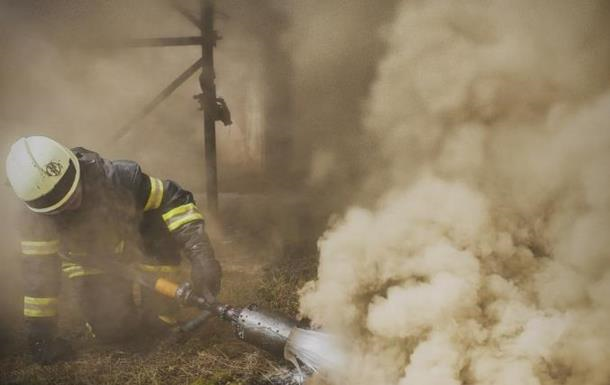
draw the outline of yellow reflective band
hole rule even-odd
[[[24,315],[27,317],[52,317],[57,315],[57,297],[32,297],[24,296]]]
[[[89,276],[102,274],[104,272],[97,270],[80,270],[68,274],[68,278],[71,279],[84,276]]]
[[[37,255],[41,256],[48,255],[52,255],[56,254],[59,250],[59,240],[51,240],[49,241],[21,241],[21,248],[22,254],[27,255]]]
[[[69,251],[67,254],[71,257],[83,257],[88,256],[88,253],[84,251],[82,252],[77,252]]]
[[[87,329],[87,333],[90,338],[94,339],[96,338],[96,334],[94,332],[93,328],[89,322],[85,322],[85,326]]]
[[[163,195],[164,191],[163,182],[159,179],[153,177],[149,177],[150,179],[150,183],[151,189],[145,206],[143,211],[147,211],[159,208],[162,202]]]
[[[190,203],[175,208],[169,211],[162,215],[162,217],[170,231],[174,231],[183,225],[197,220],[203,220],[203,216],[194,203]]]
[[[25,296],[24,299],[24,304],[33,305],[53,305],[57,303],[57,297],[31,297]]]
[[[69,262],[62,262],[62,268],[63,272],[67,274],[70,279],[78,277],[102,274],[103,272],[102,270],[95,268],[85,267],[81,265],[75,263]]]
[[[62,269],[66,269],[66,268],[74,266],[78,266],[79,265],[73,262],[62,262]]]
[[[125,246],[125,241],[122,240],[115,246],[114,251],[115,254],[121,254],[124,252]]]
[[[159,273],[175,273],[179,272],[179,266],[175,265],[155,265],[143,264],[139,264],[139,270],[144,271],[142,272]]]
[[[176,318],[172,316],[164,315],[159,315],[158,318],[163,322],[166,324],[171,325],[176,325],[178,322]]]
[[[173,231],[177,229],[183,225],[197,220],[203,220],[203,215],[200,213],[195,213],[188,215],[168,225],[168,230]]]
[[[187,203],[189,204],[182,205],[172,209],[163,214],[162,217],[166,222],[179,215],[184,214],[193,210],[194,208],[196,211],[196,206],[192,203]]]

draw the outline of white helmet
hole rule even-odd
[[[69,200],[77,189],[80,176],[80,168],[78,160],[74,153],[64,146],[49,138],[41,136],[34,136],[26,138],[21,138],[13,144],[7,157],[6,166],[7,175],[10,183],[17,196],[23,200],[32,211],[40,213],[47,213],[57,209]]]

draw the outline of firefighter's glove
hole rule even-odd
[[[30,341],[30,353],[31,351],[33,361],[42,365],[47,365],[58,362],[72,360],[75,356],[75,352],[67,340],[59,338],[52,338],[54,339]]]
[[[207,302],[213,303],[215,301],[215,297],[219,294],[221,281],[221,269],[217,260],[213,259],[207,259],[203,261],[193,261],[192,266],[191,278],[193,285],[193,289],[194,293],[205,298]]]
[[[191,277],[194,293],[205,298],[210,303],[209,294],[213,297],[217,296],[220,290],[221,270],[220,265],[216,259],[210,240],[204,230],[204,221],[198,221],[185,224],[173,233],[177,241],[183,245],[185,254],[190,261],[192,270]]]

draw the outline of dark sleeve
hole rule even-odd
[[[21,242],[22,270],[24,286],[24,315],[26,331],[30,343],[52,338],[56,332],[58,296],[60,288],[61,276],[61,266],[58,253],[59,249],[59,239],[47,217],[25,211],[24,215],[27,219],[21,228]]]
[[[192,269],[192,279],[195,290],[200,294],[204,293],[203,289],[207,288],[214,296],[218,294],[220,287],[221,270],[220,265],[216,259],[212,245],[204,228],[204,218],[197,206],[190,192],[180,187],[177,183],[168,180],[163,183],[164,192],[159,211],[165,225],[175,240],[181,247],[183,254],[190,260]]]
[[[113,161],[116,181],[132,191],[137,207],[149,215],[158,216],[172,237],[180,247],[184,255],[190,260],[194,276],[198,275],[196,281],[205,280],[214,294],[218,293],[220,286],[220,266],[215,257],[213,248],[204,228],[204,217],[195,202],[192,193],[184,189],[174,181],[155,178],[143,173],[137,163],[129,161]],[[195,286],[199,283],[194,282]]]
[[[162,180],[148,175],[143,172],[138,164],[132,161],[121,160],[111,162],[111,177],[114,183],[128,190],[134,198],[137,208],[145,212],[154,211],[163,221],[171,233],[186,224],[199,221],[203,223],[203,216],[197,207],[191,193],[170,180]]]

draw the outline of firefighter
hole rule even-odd
[[[33,136],[17,140],[11,147],[6,164],[8,179],[15,193],[25,204],[21,234],[21,246],[24,280],[24,316],[29,348],[35,362],[50,363],[71,357],[74,353],[67,341],[56,336],[58,299],[62,270],[76,288],[77,300],[92,336],[101,340],[121,339],[133,335],[135,328],[155,330],[164,325],[175,324],[176,306],[147,289],[142,289],[140,313],[134,304],[133,282],[117,270],[136,264],[143,274],[170,275],[177,273],[182,256],[190,261],[192,286],[199,295],[217,295],[220,288],[221,269],[204,228],[204,219],[191,194],[171,180],[162,180],[145,174],[137,163],[123,160],[113,161],[102,158],[98,153],[82,148],[69,149],[48,137]]]

